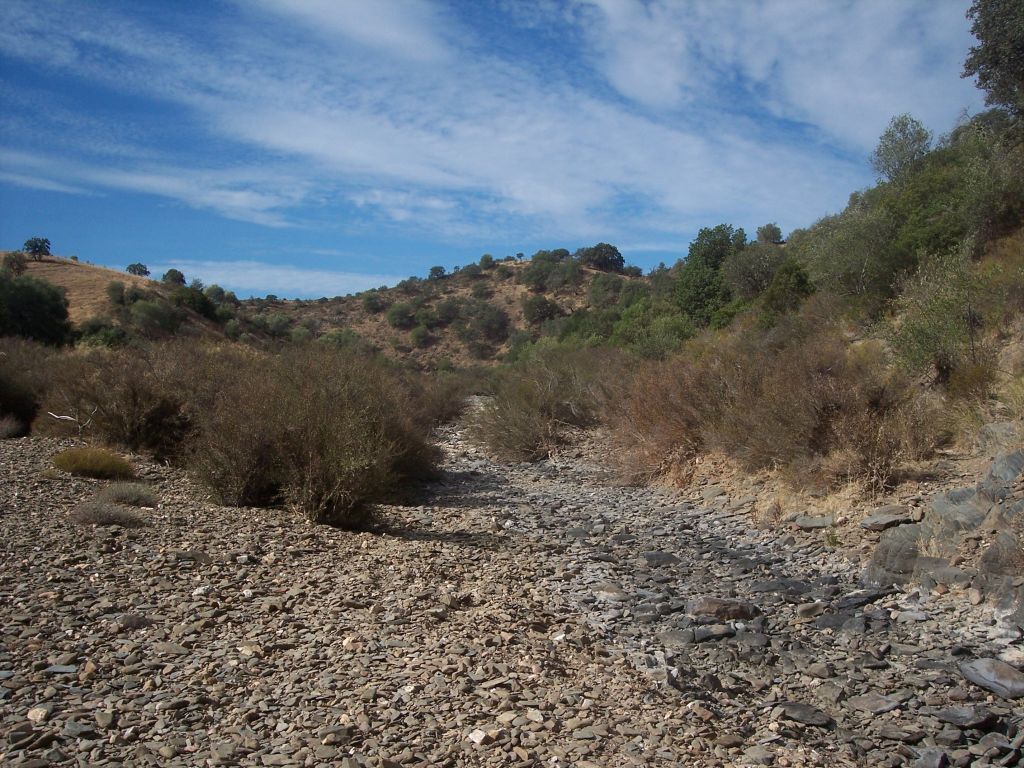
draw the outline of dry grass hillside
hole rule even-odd
[[[26,274],[31,277],[44,280],[64,289],[69,303],[69,319],[76,325],[96,316],[110,315],[110,308],[106,287],[113,281],[119,281],[128,286],[134,286],[147,291],[159,292],[161,288],[159,283],[150,279],[95,265],[55,256],[51,256],[38,261],[29,259]]]

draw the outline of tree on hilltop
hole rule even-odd
[[[141,263],[134,263],[126,266],[126,272],[133,275],[147,277],[150,275],[150,271],[146,265]]]
[[[40,260],[45,257],[51,256],[51,244],[49,238],[35,237],[31,237],[24,243],[23,250],[35,260]]]

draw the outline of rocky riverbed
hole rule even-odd
[[[666,489],[620,487],[582,453],[533,465],[504,465],[487,460],[450,427],[439,435],[446,455],[443,481],[419,490],[419,504],[383,508],[377,530],[351,533],[307,525],[283,511],[216,507],[180,472],[137,460],[142,480],[153,485],[160,499],[143,528],[85,527],[70,522],[69,513],[103,483],[58,475],[48,468],[60,441],[34,438],[0,441],[0,765],[508,766],[867,766],[1020,765],[1024,740],[1024,649],[1019,625],[1001,620],[969,584],[865,588],[861,553],[846,554],[808,519],[799,526],[762,530],[750,525],[750,498],[733,498],[712,484],[688,495]],[[1019,478],[1007,482],[1008,494],[1020,493]]]

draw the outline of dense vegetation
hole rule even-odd
[[[702,227],[681,260],[641,276],[610,243],[496,259],[487,253],[477,262],[364,293],[341,309],[338,300],[282,303],[273,296],[248,302],[171,270],[147,289],[112,281],[107,290],[109,313],[71,329],[62,292],[26,274],[27,257],[8,253],[0,273],[0,416],[0,436],[59,430],[183,463],[226,504],[289,504],[316,521],[358,524],[364,504],[387,496],[402,478],[430,475],[429,429],[458,411],[469,390],[493,395],[473,414],[472,432],[490,451],[522,461],[546,456],[579,427],[610,426],[616,461],[635,479],[665,474],[684,480],[696,456],[716,450],[751,470],[782,469],[795,483],[830,486],[855,480],[881,490],[896,482],[903,468],[954,437],[965,413],[1024,416],[1020,327],[1024,303],[1024,122],[1021,109],[1024,6],[1002,0],[978,0],[970,10],[980,44],[969,55],[964,74],[977,76],[995,108],[963,122],[938,140],[911,115],[894,116],[871,157],[878,183],[852,194],[845,208],[786,236],[774,222],[757,227],[754,239],[729,222]],[[424,373],[390,362],[345,322],[356,314],[395,335],[401,356],[456,342],[475,360],[503,359],[505,365],[489,376]],[[186,319],[221,330],[220,344],[176,343]],[[34,237],[25,247],[38,260],[49,255],[49,241]],[[127,271],[142,277],[149,270],[136,262]]]

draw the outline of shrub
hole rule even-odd
[[[26,424],[14,416],[9,414],[0,415],[0,439],[7,439],[21,437],[28,433],[28,428]]]
[[[132,350],[93,350],[64,361],[45,404],[45,410],[67,418],[64,423],[113,444],[132,450],[149,452],[159,459],[171,457],[179,451],[190,427],[185,403],[191,379],[200,376],[202,351],[189,349],[186,345],[167,344],[149,348],[139,347]],[[59,424],[51,423],[50,431],[58,430]]]
[[[498,343],[505,341],[509,336],[510,319],[506,312],[500,308],[483,302],[478,302],[471,310],[471,319],[469,323],[470,332],[475,335],[481,336],[488,341]]]
[[[542,295],[524,297],[522,305],[525,320],[531,325],[538,325],[544,322],[555,318],[561,315],[562,311],[558,304]]]
[[[86,345],[112,348],[125,344],[129,338],[128,333],[122,328],[113,324],[109,318],[101,317],[94,317],[87,320],[80,325],[78,330],[79,340]]]
[[[387,302],[383,296],[373,290],[364,294],[362,300],[362,305],[365,311],[372,314],[377,314],[383,311],[387,308]]]
[[[425,475],[433,469],[434,453],[428,442],[429,421],[417,413],[402,383],[377,365],[339,350],[292,350],[275,357],[234,362],[209,389],[210,398],[198,408],[196,440],[190,462],[199,477],[224,504],[265,505],[283,501],[315,522],[352,527],[364,521],[364,504],[380,499],[404,477]]]
[[[217,305],[202,291],[201,282],[198,286],[180,287],[171,294],[171,300],[176,306],[189,309],[208,319],[215,320],[217,316]]]
[[[972,271],[967,247],[926,260],[906,283],[902,294],[896,301],[897,315],[890,331],[890,339],[901,360],[912,370],[933,369],[939,383],[948,383],[956,370],[967,364],[978,366],[987,356],[982,348],[980,337],[981,325],[980,307],[984,302]]]
[[[63,290],[45,281],[25,276],[16,277],[7,272],[0,272],[0,336],[13,335],[50,344],[63,344],[70,334],[70,325],[68,321],[68,304]]]
[[[575,257],[580,263],[591,268],[609,272],[623,273],[625,264],[624,259],[619,251],[615,246],[605,243],[599,243],[593,246],[577,250]]]
[[[127,528],[137,528],[147,526],[147,520],[131,510],[117,504],[94,498],[79,505],[69,514],[72,520],[81,525],[109,526],[116,525]]]
[[[118,281],[111,281],[106,288],[106,292],[108,299],[113,306],[120,307],[125,304],[125,283]]]
[[[411,330],[410,338],[414,346],[422,349],[430,346],[434,340],[429,328],[425,325],[419,325]]]
[[[550,345],[538,347],[514,370],[498,382],[494,396],[474,413],[470,425],[470,435],[496,456],[517,460],[536,460],[542,458],[563,441],[568,427],[593,426],[610,398],[611,387],[621,369],[622,358],[610,350],[571,350]]]
[[[134,472],[130,464],[122,457],[105,449],[90,447],[68,449],[54,456],[53,463],[56,468],[74,475],[99,479],[111,479],[116,480],[133,478]]]
[[[483,277],[483,270],[481,266],[477,264],[468,264],[460,270],[459,274],[472,279]]]
[[[99,501],[138,507],[156,507],[158,499],[150,486],[141,483],[121,482],[117,482],[104,487],[95,497]]]
[[[409,304],[405,303],[398,303],[391,306],[387,313],[386,317],[388,322],[392,327],[403,330],[408,330],[416,325],[415,312]]]
[[[183,319],[179,310],[159,300],[139,300],[130,305],[129,314],[131,323],[142,334],[149,337],[158,337],[174,333],[181,324]]]
[[[485,270],[489,270],[495,267],[495,262],[494,257],[490,254],[485,253],[481,257],[478,263],[481,269]]]
[[[0,265],[0,269],[8,272],[14,276],[20,276],[27,270],[27,259],[24,253],[19,251],[14,251],[5,254]]]

